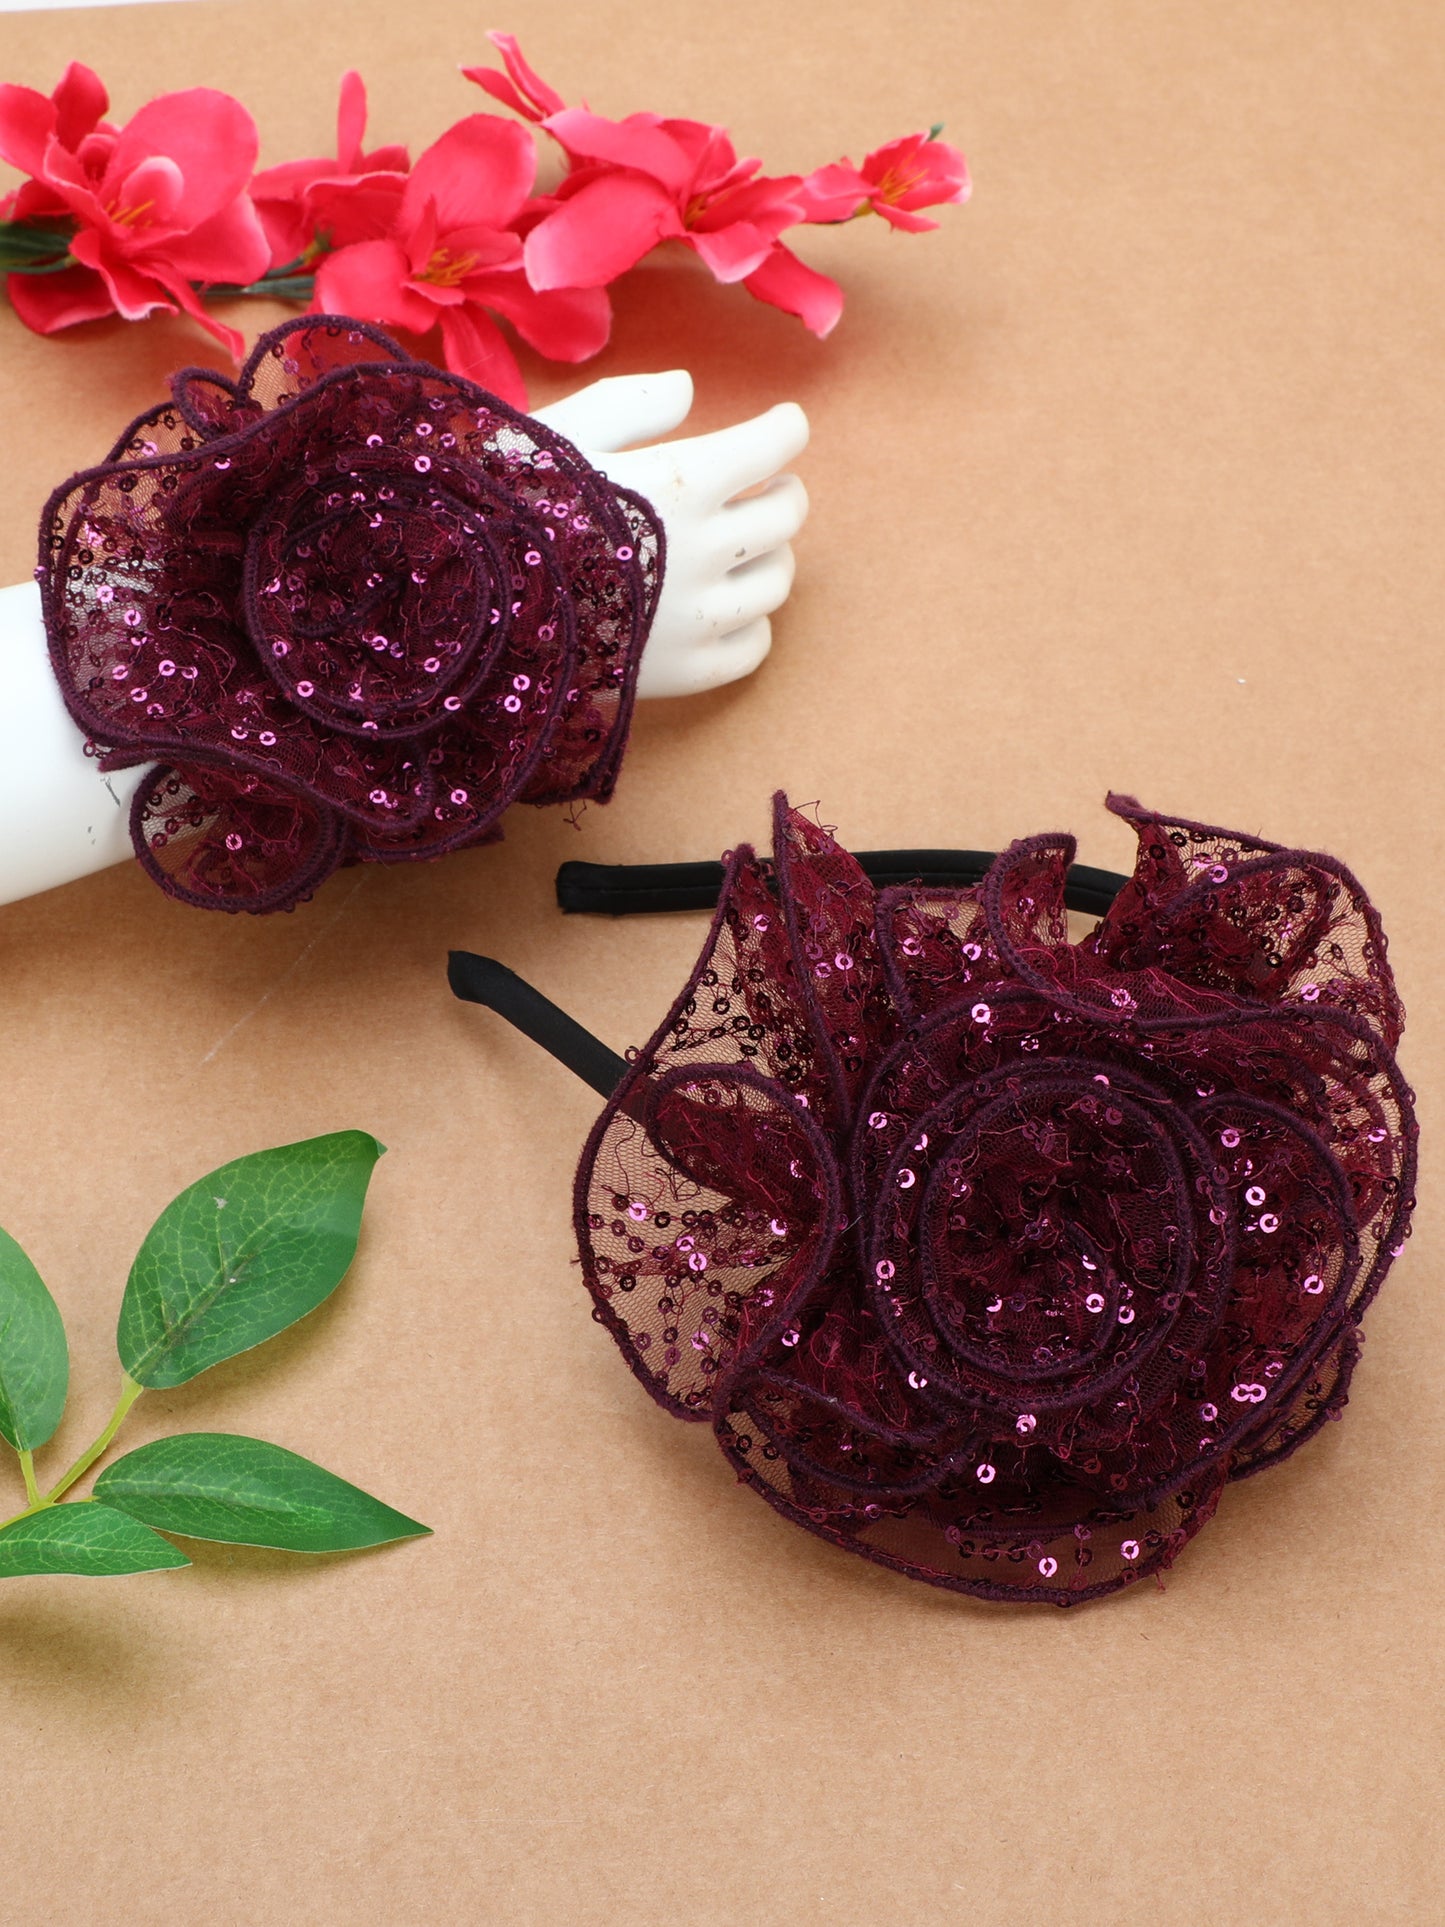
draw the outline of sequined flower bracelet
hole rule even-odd
[[[856,858],[779,797],[773,861],[742,847],[723,866],[563,867],[558,898],[569,909],[620,912],[718,905],[702,956],[660,1029],[625,1061],[495,961],[454,953],[454,992],[499,1011],[607,1096],[575,1180],[575,1228],[594,1309],[650,1395],[679,1418],[709,1423],[735,1474],[786,1517],[832,1543],[912,1577],[987,1599],[1076,1605],[1162,1572],[1213,1514],[1225,1484],[1278,1464],[1343,1410],[1362,1342],[1361,1319],[1408,1234],[1416,1167],[1414,1102],[1393,1055],[1404,1022],[1376,910],[1337,860],[1109,800],[1139,836],[1131,878],[1075,867],[1072,838],[1039,835],[990,854],[909,851]],[[1068,908],[1100,918],[1086,937],[1069,941]]]
[[[198,368],[174,376],[171,398],[127,427],[105,462],[64,482],[42,513],[39,578],[52,664],[67,708],[107,770],[155,765],[135,795],[130,829],[138,858],[167,894],[204,907],[260,912],[294,907],[341,864],[413,862],[494,839],[511,804],[606,800],[616,780],[664,567],[663,524],[646,500],[608,480],[565,438],[465,380],[412,358],[380,331],[344,317],[306,317],[264,335],[235,380]]]

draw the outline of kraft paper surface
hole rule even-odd
[[[0,76],[48,89],[73,55],[102,71],[121,118],[157,91],[206,83],[240,95],[261,124],[264,162],[330,151],[339,73],[355,64],[371,84],[372,138],[422,144],[485,101],[455,69],[491,59],[483,29],[506,26],[568,100],[722,120],[771,171],[802,170],[941,119],[972,161],[976,198],[917,240],[868,221],[803,236],[801,251],[847,287],[846,316],[824,344],[680,255],[620,287],[614,340],[589,375],[690,366],[704,429],[795,397],[813,419],[797,583],[761,674],[707,698],[644,707],[612,806],[512,816],[504,844],[420,868],[346,870],[296,915],[230,919],[166,901],[133,863],[0,911],[0,1221],[28,1248],[64,1308],[75,1364],[61,1462],[92,1436],[114,1396],[113,1318],[131,1254],[161,1205],[210,1166],[260,1146],[354,1125],[385,1141],[354,1272],[324,1309],[267,1347],[137,1408],[129,1440],[190,1428],[256,1433],[309,1455],[435,1527],[434,1539],[334,1560],[197,1547],[192,1571],[113,1580],[11,1580],[0,1593],[5,1921],[217,1923],[1122,1923],[1346,1926],[1440,1919],[1442,1298],[1439,1199],[1445,927],[1441,316],[1445,47],[1436,6],[1118,0],[550,8],[217,1],[0,19]],[[1375,1307],[1345,1420],[1270,1475],[1235,1487],[1166,1580],[1075,1612],[987,1605],[927,1589],[808,1539],[734,1481],[709,1437],[652,1405],[590,1314],[569,1231],[570,1175],[596,1099],[500,1021],[447,994],[450,946],[498,955],[620,1049],[649,1035],[702,941],[704,918],[563,919],[551,902],[556,863],[707,857],[765,832],[780,785],[859,847],[1000,845],[1037,830],[1074,830],[1083,862],[1126,868],[1132,839],[1102,808],[1105,790],[1343,858],[1380,905],[1411,1020],[1401,1058],[1419,1093],[1425,1157],[1416,1234]],[[0,583],[28,575],[40,503],[211,345],[180,320],[35,338],[0,304]],[[586,377],[527,361],[539,404]],[[253,335],[284,312],[255,302],[229,310]]]

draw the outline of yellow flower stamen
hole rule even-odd
[[[112,202],[106,211],[110,219],[121,225],[134,226],[140,223],[144,216],[155,206],[154,199],[129,207],[121,207],[118,201]]]
[[[916,185],[925,178],[926,170],[921,168],[910,174],[903,174],[892,168],[878,184],[875,191],[879,197],[890,204],[895,204]]]
[[[442,287],[454,287],[475,269],[479,258],[474,251],[454,256],[449,248],[444,246],[436,248],[419,278]]]

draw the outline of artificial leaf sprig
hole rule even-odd
[[[127,1280],[117,1331],[122,1391],[105,1428],[46,1492],[37,1483],[33,1455],[51,1439],[63,1413],[68,1385],[68,1349],[59,1310],[33,1264],[12,1237],[0,1230],[0,1434],[18,1456],[27,1504],[0,1525],[0,1578],[51,1573],[109,1575],[187,1566],[191,1561],[163,1535],[315,1553],[357,1549],[424,1534],[427,1528],[322,1468],[276,1445],[237,1435],[198,1432],[157,1439],[106,1467],[86,1500],[67,1496],[108,1450],[142,1392],[174,1387],[276,1335],[314,1310],[339,1284],[354,1256],[370,1174],[384,1147],[366,1133],[348,1130],[238,1158],[190,1186],[167,1207],[145,1238]]]

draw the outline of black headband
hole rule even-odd
[[[610,1098],[629,1068],[625,1060],[504,964],[464,950],[449,955],[448,981],[455,996],[494,1010],[605,1098]],[[625,915],[716,909],[725,874],[722,862],[702,861],[676,864],[603,865],[570,861],[559,868],[555,885],[558,905],[567,913]],[[879,889],[912,882],[925,887],[970,887],[979,883],[996,860],[994,852],[915,850],[858,852],[856,861]],[[1068,908],[1086,915],[1102,916],[1128,879],[1117,873],[1076,864],[1068,870],[1064,899]]]

